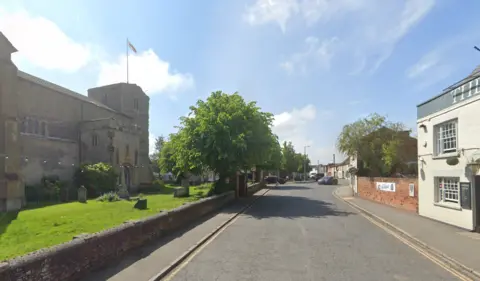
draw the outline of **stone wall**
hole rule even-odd
[[[363,198],[378,202],[384,204],[411,211],[414,211],[418,213],[418,178],[382,178],[376,177],[372,178],[366,177],[358,177],[358,195]],[[391,183],[395,183],[395,192],[377,190],[377,182]],[[414,197],[409,196],[409,184],[414,183]]]
[[[77,280],[90,271],[101,268],[111,261],[121,257],[129,250],[142,245],[152,240],[163,236],[198,219],[204,215],[220,208],[234,199],[234,191],[217,196],[208,198],[182,206],[168,212],[163,212],[151,217],[136,221],[127,222],[120,226],[97,233],[77,237],[71,241],[60,245],[38,251],[0,264],[0,281],[24,281],[31,280],[40,281]]]

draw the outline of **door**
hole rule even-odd
[[[128,166],[124,166],[124,170],[125,184],[127,188],[128,191],[130,191],[130,185],[131,181],[130,180],[130,170]]]
[[[475,184],[474,193],[475,213],[475,230],[476,232],[480,232],[480,176],[475,176]]]

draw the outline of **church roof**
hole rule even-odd
[[[34,83],[50,89],[60,93],[82,101],[88,103],[95,105],[98,107],[108,110],[114,113],[126,116],[130,118],[132,117],[117,111],[105,105],[100,102],[90,98],[86,96],[63,87],[35,76],[19,70],[18,73],[18,77],[19,77]]]
[[[0,44],[3,40],[3,44],[1,44],[0,45],[4,45],[8,48],[10,53],[14,53],[18,51],[17,50],[4,34],[0,31]]]

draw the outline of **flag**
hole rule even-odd
[[[129,48],[135,53],[137,53],[137,52],[136,48],[132,45],[128,39],[127,38],[127,43]]]

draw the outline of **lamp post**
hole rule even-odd
[[[311,146],[304,146],[304,181],[306,181],[306,149],[310,147]]]

